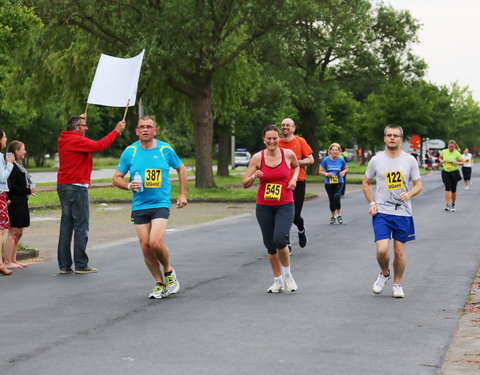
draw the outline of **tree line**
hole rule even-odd
[[[364,149],[374,149],[381,141],[382,128],[390,122],[403,125],[406,134],[441,139],[455,138],[462,146],[478,145],[480,136],[476,130],[480,117],[480,109],[468,89],[454,84],[448,87],[435,85],[425,79],[426,63],[412,52],[421,24],[407,11],[399,11],[378,1],[358,0],[126,0],[0,0],[0,120],[9,137],[23,140],[36,163],[43,164],[44,153],[55,153],[58,134],[65,126],[69,115],[83,113],[100,53],[121,57],[131,57],[146,49],[137,96],[137,103],[142,102],[145,113],[154,116],[159,127],[159,137],[171,143],[181,156],[194,156],[196,163],[196,184],[198,188],[214,187],[212,159],[218,157],[218,174],[228,175],[230,138],[235,134],[236,144],[254,151],[261,149],[260,131],[265,126],[289,116],[296,121],[298,133],[305,137],[314,151],[315,162],[311,171],[318,170],[318,151],[335,141],[351,147],[355,144]],[[123,109],[89,106],[89,137],[98,138],[105,134],[123,114]],[[108,152],[115,155],[134,139],[134,127],[139,114],[138,108],[132,108],[128,115],[129,133]]]

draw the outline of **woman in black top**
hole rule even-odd
[[[5,245],[4,259],[6,267],[11,269],[14,268],[22,268],[27,266],[17,261],[16,256],[19,242],[23,234],[23,228],[30,226],[30,218],[28,204],[28,195],[35,193],[35,189],[31,187],[31,180],[30,176],[21,163],[24,159],[27,152],[23,143],[19,141],[12,141],[9,145],[7,151],[12,153],[15,157],[14,166],[7,182],[9,189],[7,194],[9,202],[8,209],[11,229],[10,227]]]

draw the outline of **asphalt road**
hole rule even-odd
[[[306,202],[304,209],[309,243],[305,249],[294,248],[292,272],[300,288],[294,293],[273,295],[265,293],[272,280],[256,219],[251,214],[168,234],[167,239],[181,287],[179,295],[160,300],[146,299],[153,282],[144,265],[136,241],[95,251],[92,262],[102,272],[88,275],[58,275],[56,261],[50,261],[0,279],[0,368],[2,374],[156,374],[161,371],[173,374],[402,374],[436,374],[441,366],[469,291],[469,285],[480,261],[478,246],[480,239],[477,219],[480,185],[466,191],[460,186],[456,213],[444,213],[443,188],[438,173],[424,177],[424,192],[413,200],[417,240],[407,245],[407,268],[403,283],[406,299],[391,298],[391,282],[382,295],[375,296],[370,290],[378,273],[368,207],[361,192],[349,194],[343,201],[344,225],[329,226],[328,202],[324,200]]]

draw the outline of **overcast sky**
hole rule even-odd
[[[476,101],[480,103],[480,0],[384,0],[384,3],[389,4],[396,9],[400,10],[407,9],[423,25],[418,34],[420,42],[414,49],[415,53],[424,59],[428,65],[427,79],[435,84],[448,86],[455,81],[462,87],[468,86]]]

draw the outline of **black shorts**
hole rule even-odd
[[[472,168],[470,167],[462,167],[462,172],[463,178],[466,182],[467,181],[471,179],[471,174]]]
[[[458,176],[460,172],[458,170],[449,172],[442,170],[441,176],[445,187],[445,191],[449,191],[453,193],[456,193],[457,186],[458,180]]]
[[[131,222],[137,225],[150,223],[152,220],[160,218],[169,220],[170,209],[165,207],[158,207],[160,208],[155,208],[138,210],[132,211],[131,216]]]

